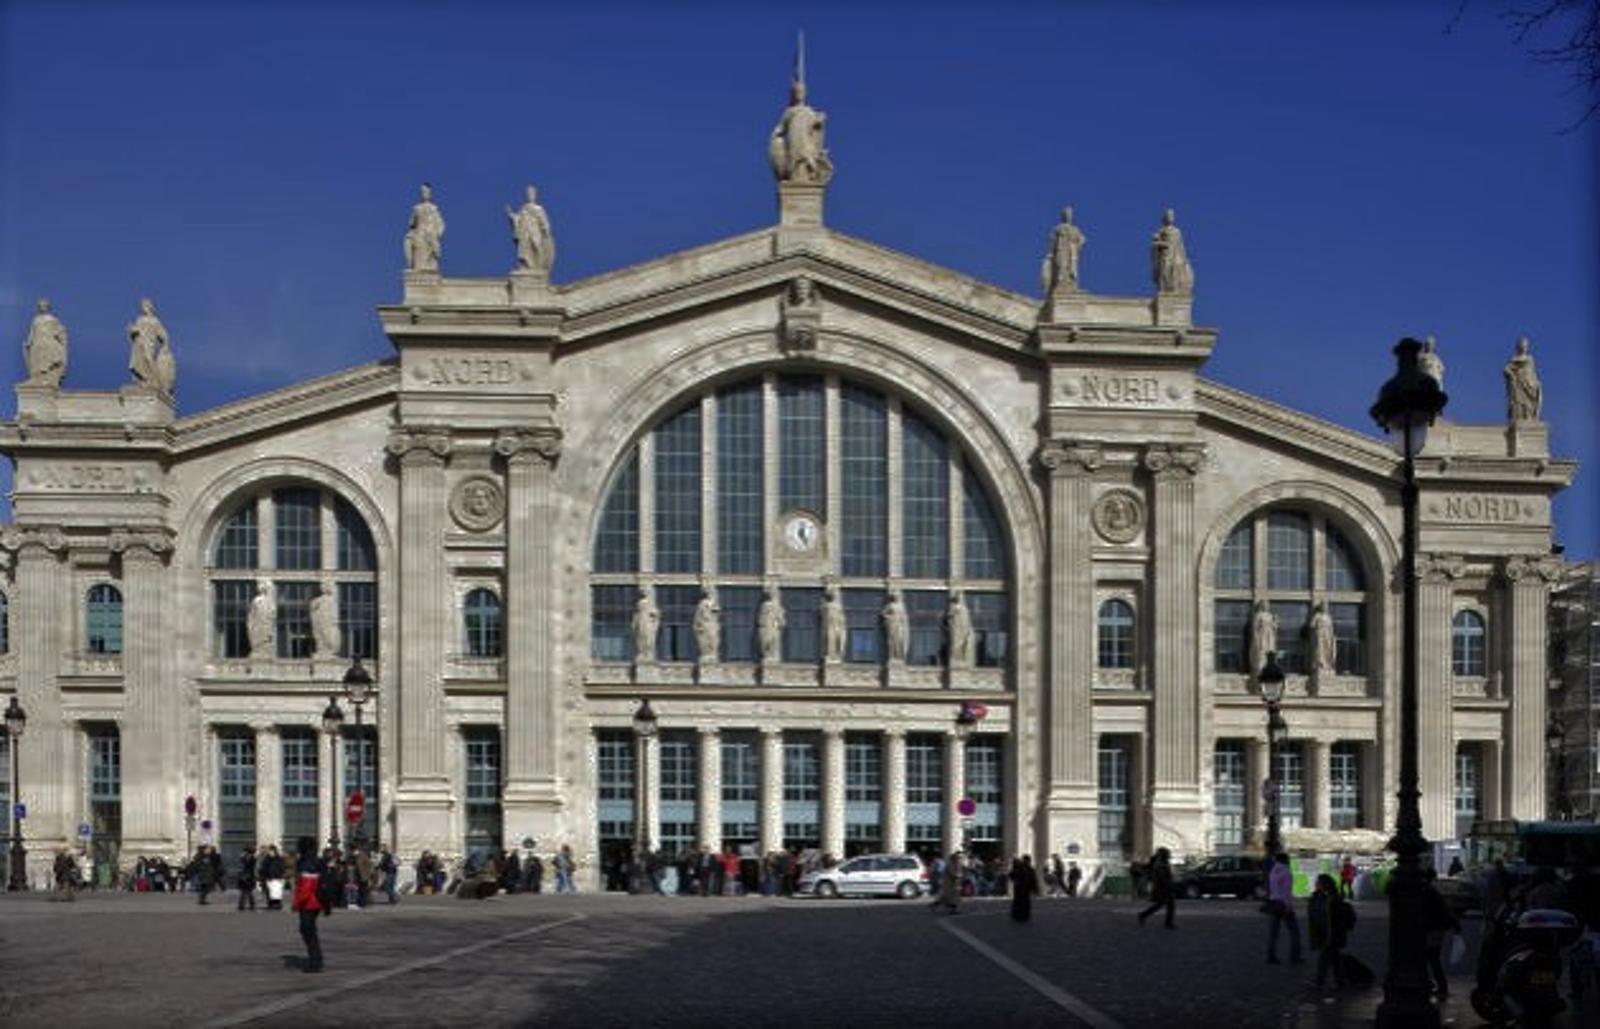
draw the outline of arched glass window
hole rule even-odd
[[[1100,605],[1098,617],[1098,667],[1105,669],[1133,669],[1135,660],[1135,621],[1133,608],[1126,601],[1111,598]]]
[[[1452,622],[1452,670],[1454,675],[1460,677],[1482,677],[1486,675],[1486,633],[1485,622],[1481,614],[1472,610],[1462,610],[1455,615]]]
[[[375,658],[377,637],[377,554],[371,530],[353,506],[339,496],[315,486],[297,485],[265,490],[245,500],[222,521],[211,546],[211,565],[205,570],[211,591],[214,654],[220,658],[301,659],[312,657]],[[338,654],[320,654],[313,625],[312,601],[325,591],[335,599],[339,634]],[[272,618],[274,646],[270,654],[252,654],[249,626],[253,604]]]
[[[477,658],[498,658],[503,654],[502,624],[502,607],[500,599],[492,590],[480,588],[472,590],[466,595],[463,606],[463,620],[467,656]]]
[[[1326,588],[1331,591],[1364,591],[1366,587],[1360,560],[1353,547],[1335,527],[1328,524],[1325,528],[1326,550]]]
[[[633,622],[639,587],[648,585],[659,620],[653,660],[665,663],[719,660],[726,664],[759,663],[762,653],[758,615],[765,585],[778,575],[783,616],[776,649],[780,663],[820,665],[827,657],[822,623],[831,616],[824,587],[834,581],[843,615],[840,657],[845,664],[881,664],[891,657],[883,614],[891,580],[903,580],[907,666],[938,667],[957,662],[950,652],[950,590],[960,589],[970,630],[970,655],[962,653],[960,665],[999,667],[1009,664],[1009,562],[1004,528],[975,462],[927,411],[876,390],[820,374],[767,374],[722,385],[675,407],[624,457],[614,473],[595,524],[591,556],[591,656],[606,663],[638,660]],[[703,583],[716,588],[718,655],[700,655],[694,625]]]
[[[86,602],[86,649],[89,653],[106,654],[121,654],[123,644],[123,602],[120,590],[108,584],[96,584],[89,589]]]

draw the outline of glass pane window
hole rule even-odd
[[[721,613],[720,623],[721,660],[729,662],[755,662],[758,658],[756,619],[763,592],[759,587],[724,587],[719,588],[717,598]],[[783,598],[787,615],[787,624],[792,625],[796,619],[793,611],[788,606],[787,594],[793,591],[785,590]]]
[[[376,582],[342,582],[337,584],[342,651],[340,657],[370,659],[376,657],[377,620]]]
[[[753,842],[760,837],[758,810],[761,776],[760,743],[753,733],[724,733],[721,741],[722,805],[722,833],[725,843]]]
[[[602,838],[627,839],[633,836],[635,814],[636,764],[636,745],[633,733],[628,730],[601,730],[597,735],[597,819],[599,823],[599,834]]]
[[[661,619],[657,642],[657,659],[666,662],[683,662],[697,660],[697,647],[693,631],[693,616],[699,602],[701,590],[694,586],[661,586],[654,591]]]
[[[1311,531],[1309,517],[1302,513],[1287,511],[1273,511],[1268,516],[1268,541],[1267,588],[1271,590],[1309,590],[1311,586]]]
[[[701,568],[701,412],[698,404],[693,404],[665,422],[655,432],[655,525],[656,569],[662,572],[698,572]]]
[[[821,659],[821,612],[823,590],[815,588],[795,588],[785,587],[780,592],[786,615],[782,644],[782,657],[785,662],[816,663]]]
[[[1105,669],[1132,669],[1134,665],[1134,613],[1131,605],[1120,599],[1106,600],[1100,607],[1098,621],[1098,667]]]
[[[254,734],[248,731],[228,730],[218,734],[218,807],[221,825],[218,839],[225,861],[231,862],[243,849],[255,847],[256,841],[256,758]]]
[[[123,624],[123,610],[122,595],[116,587],[106,584],[97,584],[88,591],[86,609],[86,648],[89,653],[104,654],[120,654],[122,650]]]
[[[1216,589],[1238,589],[1247,590],[1253,588],[1253,554],[1254,542],[1253,523],[1248,518],[1232,530],[1223,545],[1219,558],[1216,575]]]
[[[1455,780],[1454,801],[1456,820],[1456,836],[1464,839],[1470,832],[1473,823],[1482,818],[1482,773],[1479,751],[1471,745],[1465,744],[1458,747],[1455,756]]]
[[[944,591],[917,590],[904,592],[903,597],[907,608],[909,629],[907,663],[913,666],[943,666],[947,659],[945,639],[944,620],[947,603]]]
[[[825,409],[823,383],[819,377],[779,377],[777,385],[779,444],[779,511],[804,509],[821,514],[826,508]]]
[[[317,570],[322,567],[321,548],[321,492],[315,489],[303,488],[286,488],[274,491],[275,565],[278,570]]]
[[[1214,609],[1214,651],[1215,671],[1220,673],[1243,674],[1248,671],[1248,643],[1253,604],[1247,600],[1217,600]]]
[[[259,543],[256,504],[253,499],[248,501],[225,522],[217,538],[214,556],[214,566],[221,569],[255,569],[258,565],[258,549]]]
[[[363,795],[365,805],[362,819],[353,825],[344,821],[353,837],[357,834],[365,844],[378,840],[378,758],[376,728],[362,725],[358,735],[355,726],[347,726],[342,740],[343,764],[340,786],[342,799],[341,807],[358,788]]]
[[[501,743],[498,730],[491,727],[474,727],[464,731],[465,769],[466,846],[469,862],[480,862],[500,850],[502,844],[501,773]]]
[[[964,575],[970,579],[1004,579],[1006,572],[1006,561],[1003,536],[1000,522],[978,475],[969,467],[965,467],[963,475],[963,541]]]
[[[593,586],[591,590],[591,652],[593,660],[605,662],[627,662],[633,660],[633,639],[631,629],[632,612],[637,594],[636,588],[631,586]]]
[[[337,568],[342,571],[375,571],[377,566],[375,546],[368,526],[355,509],[342,498],[335,498],[334,507],[336,528]]]
[[[1276,780],[1279,792],[1279,803],[1280,827],[1284,830],[1299,830],[1304,824],[1305,784],[1305,766],[1304,755],[1299,745],[1280,745],[1276,757]]]
[[[1003,593],[987,592],[967,592],[965,598],[973,623],[976,664],[980,667],[1006,667],[1009,660],[1010,612],[1009,596]]]
[[[1306,602],[1272,601],[1269,607],[1277,620],[1277,650],[1280,667],[1287,673],[1305,673],[1307,669],[1307,629],[1310,613],[1310,604]]]
[[[942,841],[944,805],[944,741],[942,737],[930,734],[908,734],[906,741],[906,836],[908,843],[932,843],[936,845]]]
[[[903,566],[906,577],[941,578],[949,575],[949,459],[945,439],[937,430],[907,409],[902,414],[902,470]]]
[[[784,742],[783,797],[786,803],[794,801],[819,801],[821,796],[821,775],[819,746],[817,738],[803,736],[791,740],[786,733]]]
[[[887,573],[888,484],[887,479],[887,414],[884,399],[875,393],[848,387],[841,390],[841,570],[845,576],[881,576]]]
[[[215,652],[223,658],[243,658],[249,654],[250,648],[247,627],[247,619],[250,603],[255,591],[254,580],[213,580],[213,601]]]
[[[1486,635],[1484,619],[1477,611],[1465,610],[1457,613],[1452,620],[1452,670],[1454,675],[1460,677],[1483,677],[1486,673]]]
[[[475,589],[467,594],[463,606],[463,616],[466,654],[471,657],[482,658],[496,658],[503,655],[501,599],[490,589]]]
[[[1131,822],[1129,816],[1131,793],[1131,785],[1129,751],[1125,746],[1115,744],[1098,748],[1098,841],[1100,856],[1111,861],[1126,861],[1131,851]]]
[[[1365,605],[1361,603],[1330,603],[1329,608],[1335,635],[1335,671],[1342,675],[1366,675],[1366,632]]]
[[[663,802],[694,802],[697,798],[697,747],[693,734],[679,733],[664,733],[661,738],[659,759],[661,779],[660,798]]]
[[[1219,741],[1215,747],[1213,768],[1215,827],[1214,840],[1219,847],[1239,847],[1243,845],[1247,795],[1246,760],[1245,747],[1242,741]]]
[[[1328,524],[1325,528],[1326,546],[1326,588],[1331,591],[1365,591],[1365,583],[1360,561],[1352,545],[1334,526]]]
[[[764,452],[763,441],[763,389],[759,380],[749,384],[722,391],[716,398],[717,441],[716,451],[718,568],[722,574],[759,574],[763,565],[764,522],[763,503]]]
[[[637,572],[639,567],[639,458],[636,450],[631,453],[614,480],[603,507],[594,546],[593,567],[594,572]]]
[[[1329,796],[1330,828],[1335,830],[1356,828],[1362,824],[1361,753],[1360,744],[1349,742],[1337,742],[1330,749],[1330,789]]]
[[[119,801],[121,795],[120,736],[116,728],[94,728],[88,732],[89,787],[91,801]]]
[[[315,582],[295,581],[279,581],[274,583],[277,608],[276,631],[276,648],[278,658],[301,659],[310,657],[315,649],[310,616],[310,600],[317,594],[318,586]]]
[[[994,735],[975,735],[968,740],[965,750],[965,795],[974,801],[975,809],[969,840],[982,841],[995,841],[1000,839],[1003,820],[1003,792],[1002,738]]]
[[[886,596],[883,590],[866,589],[856,590],[841,590],[841,597],[846,617],[845,662],[880,664],[886,657],[883,627],[881,615]]]
[[[881,738],[874,734],[848,734],[846,738],[846,802],[860,801],[875,802],[882,800],[883,775]]]
[[[300,836],[320,837],[317,823],[318,803],[319,754],[318,737],[310,731],[283,730],[280,740],[282,767],[281,799],[284,848],[293,851]]]

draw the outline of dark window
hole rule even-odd
[[[763,490],[764,468],[763,445],[763,387],[758,380],[749,384],[723,391],[716,398],[717,428],[717,506],[718,570],[724,574],[757,574],[763,569]]]
[[[730,662],[755,662],[758,658],[756,627],[756,617],[763,591],[757,587],[724,587],[718,589],[718,601],[721,612],[721,659]],[[792,611],[788,620],[793,621]]]
[[[841,570],[845,576],[880,576],[887,573],[887,420],[884,398],[877,394],[847,387],[841,390],[841,475],[842,541]]]
[[[214,626],[217,653],[223,658],[242,658],[248,656],[250,649],[247,628],[248,610],[255,591],[254,580],[213,580],[213,594]]]
[[[1098,667],[1105,669],[1132,669],[1135,665],[1134,656],[1135,622],[1132,606],[1120,599],[1110,599],[1100,605],[1098,620]]]
[[[291,582],[279,581],[274,584],[277,604],[276,639],[277,657],[292,659],[308,658],[313,654],[314,642],[310,619],[310,602],[318,588],[317,583],[298,581]]]
[[[594,572],[636,572],[639,564],[639,463],[636,449],[629,456],[613,483],[602,512],[594,546],[593,567]]]
[[[949,460],[944,437],[935,429],[907,409],[902,415],[902,470],[903,562],[905,576],[917,578],[942,578],[949,574]]]
[[[1268,514],[1268,551],[1267,588],[1271,590],[1309,590],[1311,586],[1311,530],[1309,516],[1298,512],[1276,511]]]
[[[218,535],[214,561],[215,567],[223,569],[255,569],[258,564],[258,532],[255,502],[253,498],[230,517]]]
[[[1214,635],[1215,672],[1241,674],[1247,672],[1248,641],[1252,614],[1252,603],[1247,600],[1219,600],[1215,602]]]
[[[820,379],[813,377],[780,377],[777,384],[779,435],[779,510],[786,511],[799,508],[821,513],[825,511],[826,497],[825,407],[823,386]]]
[[[944,619],[946,608],[946,594],[942,591],[919,591],[905,591],[904,598],[908,616],[909,630],[907,664],[915,666],[941,666],[947,663],[945,644]]]
[[[338,588],[339,613],[343,652],[340,656],[370,659],[376,656],[377,624],[376,584],[372,582],[340,582]]]
[[[1362,823],[1361,790],[1361,749],[1359,744],[1351,742],[1337,742],[1330,748],[1330,786],[1329,801],[1330,821],[1329,828],[1336,830],[1358,828]]]
[[[929,734],[907,734],[906,741],[906,837],[908,843],[931,843],[937,846],[942,841],[944,797],[944,742],[942,737]]]
[[[478,658],[496,658],[502,656],[502,611],[500,598],[492,591],[487,589],[474,589],[466,595],[463,607],[463,618],[467,656]]]
[[[280,570],[319,570],[321,566],[321,493],[317,489],[287,488],[273,491],[274,509],[276,568]]]
[[[1307,629],[1311,604],[1304,602],[1272,601],[1269,607],[1277,619],[1277,650],[1280,667],[1287,673],[1305,673],[1307,669],[1306,657]]]
[[[661,618],[657,644],[657,659],[664,662],[697,660],[697,649],[692,626],[694,613],[701,595],[700,588],[692,586],[660,586],[654,591]]]
[[[605,662],[625,662],[633,660],[632,614],[637,592],[635,586],[595,586],[591,588],[591,652],[594,660]]]
[[[701,568],[701,411],[697,403],[684,409],[661,425],[655,432],[655,519],[656,569],[662,572],[698,572]]]
[[[1342,675],[1364,675],[1366,651],[1365,634],[1365,605],[1361,603],[1331,603],[1329,607],[1335,634],[1335,671]]]
[[[963,512],[964,556],[964,575],[970,579],[1002,579],[1007,571],[1003,536],[999,520],[979,477],[971,468],[967,467],[963,474],[964,500]]]
[[[973,622],[976,664],[980,667],[1006,667],[1009,660],[1010,615],[1008,594],[992,592],[969,592],[964,595]]]
[[[465,786],[466,848],[469,860],[483,860],[498,853],[502,846],[501,767],[501,744],[498,729],[473,727],[464,731],[466,775]]]
[[[89,653],[110,654],[122,654],[123,630],[123,607],[122,596],[117,588],[107,584],[97,584],[88,590],[86,610],[86,648]]]
[[[353,507],[341,498],[334,499],[338,569],[342,571],[376,571],[376,557],[375,548],[369,528]]]
[[[1454,675],[1461,677],[1483,677],[1486,673],[1486,633],[1484,618],[1475,611],[1465,610],[1455,614],[1452,624],[1452,670]]]
[[[822,659],[820,618],[823,591],[815,588],[786,588],[781,589],[781,598],[787,616],[783,634],[782,657],[785,662],[814,663]]]
[[[1253,585],[1253,523],[1248,518],[1232,530],[1223,545],[1217,566],[1216,585],[1217,589],[1251,589]]]
[[[1361,592],[1365,590],[1364,576],[1359,558],[1354,548],[1344,536],[1331,524],[1325,527],[1327,589],[1331,591]]]
[[[841,590],[842,601],[845,611],[847,628],[844,659],[848,662],[877,664],[885,659],[884,635],[881,615],[885,600],[885,591],[872,589]]]

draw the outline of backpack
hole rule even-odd
[[[323,911],[327,912],[337,906],[343,892],[343,886],[338,872],[331,868],[325,867],[320,874],[317,886],[317,900]]]

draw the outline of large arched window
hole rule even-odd
[[[1105,669],[1131,669],[1135,667],[1135,621],[1133,607],[1122,599],[1109,599],[1100,605],[1098,616],[1098,667]]]
[[[1461,610],[1452,619],[1452,673],[1458,677],[1484,677],[1486,673],[1486,629],[1484,617],[1475,610]]]
[[[1270,508],[1252,513],[1231,529],[1220,550],[1214,578],[1214,668],[1218,673],[1249,674],[1252,615],[1257,602],[1266,602],[1277,623],[1276,647],[1281,667],[1288,673],[1308,673],[1314,655],[1310,624],[1317,604],[1325,605],[1334,629],[1334,672],[1340,675],[1364,676],[1368,670],[1368,615],[1367,574],[1358,550],[1344,533],[1321,513],[1290,508]]]
[[[241,502],[221,524],[212,542],[207,573],[212,597],[214,653],[223,658],[376,657],[377,634],[377,564],[374,540],[364,520],[345,499],[313,485],[292,485],[261,492]],[[330,619],[337,619],[338,653],[319,653],[317,599],[324,593],[333,599]],[[271,654],[252,654],[251,628],[253,606],[257,621],[270,621],[274,643]],[[321,629],[326,642],[328,622]]]
[[[123,597],[115,586],[101,583],[90,587],[86,599],[86,649],[89,653],[104,654],[121,654],[123,647]]]
[[[500,598],[490,589],[480,588],[471,591],[466,595],[463,605],[463,622],[467,656],[477,658],[498,658],[503,654],[502,611]]]
[[[845,621],[842,660],[848,664],[878,664],[893,657],[884,612],[898,588],[905,614],[905,661],[912,666],[950,663],[952,609],[964,606],[971,625],[971,663],[996,668],[1009,663],[1009,571],[1002,525],[974,460],[930,418],[894,396],[830,376],[771,373],[720,387],[669,412],[621,461],[599,513],[592,549],[592,656],[599,661],[635,660],[632,622],[641,584],[661,616],[654,661],[703,661],[692,626],[704,584],[715,586],[721,661],[759,661],[760,612],[766,583],[776,580],[784,617],[780,653],[783,663],[823,662],[826,637],[820,630],[827,583],[837,583]]]

